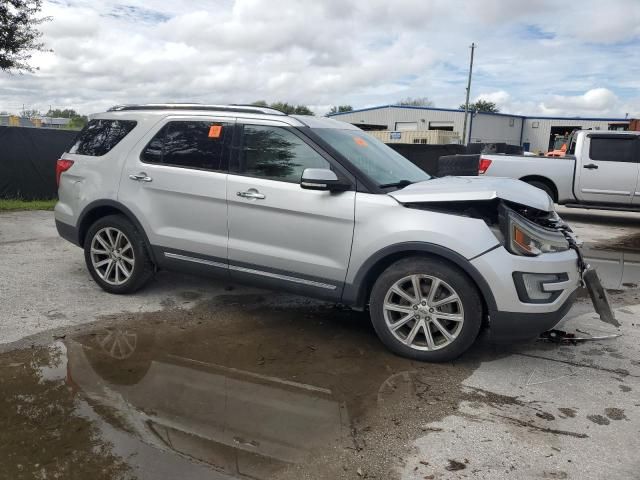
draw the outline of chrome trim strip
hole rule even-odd
[[[335,290],[337,286],[324,283],[303,279],[297,277],[293,277],[286,275],[278,274],[270,272],[261,271],[248,268],[231,265],[229,265],[229,269],[237,271],[256,275],[265,276],[271,278],[307,285],[330,290]]]
[[[628,196],[632,195],[630,191],[620,191],[610,190],[590,189],[584,188],[580,190],[584,193],[603,194],[611,195]]]
[[[241,267],[203,259],[183,255],[169,252],[164,252],[165,257],[173,259],[185,261],[202,264],[219,268],[228,268],[232,270],[250,274],[263,276],[280,280],[326,289],[331,290],[338,288],[334,285],[314,281],[291,276]]]
[[[229,266],[223,263],[211,261],[209,260],[192,257],[182,255],[169,252],[164,252],[165,257],[173,259],[185,261],[207,265],[219,268],[226,268]]]
[[[327,184],[314,183],[310,182],[301,181],[301,186],[311,187],[322,188],[327,188]]]

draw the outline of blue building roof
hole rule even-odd
[[[565,117],[543,116],[526,116],[513,114],[486,112],[478,112],[478,114],[487,115],[492,115],[524,119],[557,120],[569,120],[592,121],[613,121],[628,122],[629,118],[608,118],[604,117],[600,118],[590,117]],[[409,109],[433,111],[443,111],[460,113],[464,113],[464,110],[460,109],[453,109],[430,107],[415,106],[395,105],[389,104],[391,105],[385,105],[353,110],[348,112],[342,112],[334,113],[327,115],[330,117],[348,114],[368,111],[388,108]]]

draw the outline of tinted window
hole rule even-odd
[[[590,140],[590,158],[594,160],[624,162],[636,162],[636,140],[632,138],[604,138],[592,137]]]
[[[174,121],[166,124],[154,137],[145,148],[141,155],[141,161],[149,163],[154,163],[191,168],[214,170],[221,170],[223,163],[225,137],[232,134],[233,124],[214,122],[188,121]]]
[[[136,121],[120,120],[91,120],[79,134],[71,148],[68,153],[94,156],[101,156],[107,153],[119,143],[136,125]]]
[[[307,168],[330,168],[329,163],[318,153],[293,133],[285,128],[264,126],[244,125],[243,143],[239,155],[239,173],[268,179],[296,183],[300,182],[303,171]]]

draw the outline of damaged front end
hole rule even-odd
[[[488,200],[448,202],[418,202],[404,205],[409,208],[415,208],[480,219],[484,221],[507,251],[514,255],[533,257],[571,250],[575,250],[577,257],[577,267],[580,277],[581,286],[587,289],[595,309],[603,322],[616,326],[620,326],[613,313],[606,293],[595,270],[586,263],[582,254],[578,240],[567,223],[563,221],[553,209],[547,211],[498,198]],[[521,300],[526,303],[542,303],[553,298],[553,294],[548,285],[565,280],[560,276],[522,273],[516,280],[516,285],[525,286],[518,291]],[[532,295],[531,291],[536,291],[536,295]],[[537,289],[532,287],[537,284]]]

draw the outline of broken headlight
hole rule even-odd
[[[536,256],[545,253],[549,253],[565,251],[569,249],[569,244],[561,231],[542,227],[530,221],[508,208],[504,208],[501,217],[502,224],[505,240],[505,245],[510,252],[517,255],[532,256]]]

